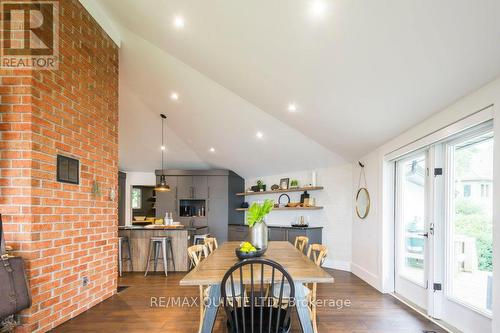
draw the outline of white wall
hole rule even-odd
[[[494,196],[494,249],[494,259],[493,332],[500,332],[500,310],[494,311],[500,307],[500,208],[499,200],[500,194],[500,121],[496,121],[500,116],[499,110],[500,100],[500,80],[499,78],[475,92],[465,97],[423,122],[365,156],[359,159],[365,163],[368,185],[372,200],[372,210],[368,218],[362,222],[354,215],[352,230],[352,271],[376,288],[385,292],[391,291],[391,283],[392,267],[389,258],[391,254],[391,250],[387,245],[390,241],[392,227],[390,195],[391,188],[390,183],[384,183],[384,173],[386,178],[390,175],[390,171],[384,161],[384,156],[399,148],[410,144],[423,136],[428,135],[468,116],[492,104],[495,117],[495,135]],[[357,178],[359,174],[359,166],[353,165],[353,191],[357,191]]]
[[[131,187],[135,185],[139,185],[152,186],[156,185],[156,177],[154,172],[147,173],[145,172],[126,172],[126,183],[125,206],[125,225],[132,225],[131,202]]]
[[[316,206],[324,206],[324,209],[315,211],[279,211],[271,212],[267,219],[268,225],[290,225],[301,215],[310,217],[310,226],[323,226],[323,242],[329,249],[329,254],[324,266],[345,270],[350,270],[351,254],[352,189],[352,164],[347,164],[340,166],[315,169],[317,176],[317,185],[324,186],[325,190],[308,192],[316,199]],[[311,183],[312,170],[304,170],[304,171],[261,177],[269,189],[272,184],[279,184],[280,178],[298,179],[300,185]],[[250,204],[255,201],[262,201],[266,199],[273,199],[277,202],[279,194],[271,194],[269,195],[249,196],[245,197]],[[289,193],[292,202],[300,201],[301,192]],[[256,184],[257,179],[246,179],[246,188]]]
[[[365,165],[366,182],[366,186],[370,194],[371,202],[370,212],[365,219],[359,219],[357,215],[353,212],[352,237],[352,257],[351,268],[352,272],[369,283],[376,288],[380,290],[379,275],[381,263],[379,259],[380,257],[379,240],[381,233],[379,221],[380,215],[379,203],[380,199],[376,192],[379,187],[380,178],[380,169],[375,167],[379,158],[379,152],[373,152],[359,160]],[[352,182],[353,186],[351,199],[353,208],[355,206],[355,198],[358,188],[360,169],[359,164],[353,164]]]

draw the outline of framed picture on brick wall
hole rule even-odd
[[[67,183],[75,184],[79,184],[79,160],[61,155],[57,155],[57,181]]]

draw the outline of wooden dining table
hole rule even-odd
[[[309,313],[307,297],[301,285],[308,283],[334,283],[334,278],[321,268],[316,265],[290,243],[285,241],[275,241],[269,242],[267,252],[261,257],[275,261],[283,266],[291,276],[295,285],[295,305],[303,332],[308,333],[312,333],[313,329]],[[206,258],[180,281],[180,285],[185,286],[211,286],[209,294],[201,331],[207,333],[212,331],[215,321],[220,301],[220,285],[226,271],[239,261],[235,254],[235,249],[239,247],[240,242],[226,242]],[[243,276],[243,283],[250,283],[250,276]],[[271,277],[264,277],[264,283],[271,283]]]

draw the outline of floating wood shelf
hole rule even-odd
[[[321,206],[316,206],[314,207],[289,207],[277,208],[273,208],[272,212],[273,211],[280,210],[320,210],[324,208]],[[249,209],[247,208],[236,208],[237,211],[246,211]]]
[[[273,190],[257,192],[248,192],[236,193],[237,196],[261,195],[280,193],[295,192],[312,191],[317,190],[321,190],[324,188],[321,186],[316,186],[314,187],[305,187],[290,189],[284,190],[278,189],[280,190]]]

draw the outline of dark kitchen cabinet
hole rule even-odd
[[[239,224],[244,225],[245,217],[245,211],[238,211],[237,208],[240,208],[246,198],[243,196],[237,196],[236,193],[243,192],[239,190],[242,188],[244,192],[245,186],[244,179],[234,173],[230,173],[228,177],[228,222],[231,224]]]
[[[164,218],[166,213],[167,212],[172,213],[175,220],[179,215],[178,211],[177,198],[177,176],[166,176],[167,183],[170,187],[170,191],[166,192],[156,191],[156,218]]]
[[[180,222],[183,225],[187,227],[193,227],[197,228],[204,227],[208,227],[208,221],[207,217],[202,217],[194,216],[192,217],[179,217],[176,221]]]
[[[227,200],[228,198],[228,177],[220,176],[208,176],[207,179],[207,184],[208,198],[222,198]]]
[[[193,176],[192,186],[193,188],[193,199],[197,199],[199,200],[203,199],[207,199],[208,195],[208,183],[207,176]]]
[[[205,217],[201,216],[203,217],[194,217],[192,220],[192,227],[203,227],[208,226],[208,219],[205,215]]]
[[[183,226],[188,227],[193,227],[194,223],[194,221],[193,217],[180,217],[177,219]]]
[[[286,229],[286,233],[287,233],[286,237],[289,242],[294,243],[295,243],[295,241],[296,237],[301,236],[307,236],[307,230],[301,229],[293,229],[289,228],[291,229]],[[311,243],[316,243],[311,241],[313,240],[310,240]]]
[[[268,229],[268,233],[269,241],[288,241],[293,244],[294,244],[296,237],[301,236],[305,236],[309,238],[309,244],[322,244],[322,228],[301,228],[270,226]],[[229,225],[228,239],[231,241],[241,241],[249,239],[249,227],[246,225]]]
[[[269,240],[272,241],[283,241],[287,240],[286,235],[286,229],[279,227],[270,227],[268,228]]]
[[[309,242],[312,244],[322,244],[322,228],[315,228],[313,229],[307,229],[306,234],[306,235],[309,239]]]
[[[178,190],[177,191],[178,199],[182,200],[183,199],[194,199],[194,189],[193,176],[178,176],[177,179],[177,186]]]
[[[210,198],[209,201],[207,210],[209,225],[210,234],[217,238],[218,242],[223,243],[227,240],[228,220],[227,199],[221,198]]]
[[[213,234],[218,240],[221,243],[225,242],[228,238],[228,177],[224,176],[207,176],[207,213],[209,224],[210,234]]]
[[[301,236],[305,236],[309,238],[309,244],[322,244],[322,227],[307,228],[281,227],[269,227],[269,241],[288,241],[293,244],[294,244],[296,237]]]
[[[244,225],[229,225],[228,228],[228,240],[231,241],[245,241],[249,240],[249,230],[248,226]]]
[[[125,226],[125,216],[126,198],[125,200],[126,194],[126,173],[120,171],[118,174],[118,225],[121,226]]]
[[[207,199],[208,193],[208,187],[207,176],[178,176],[178,198],[182,200],[183,199],[195,199],[200,200]]]

